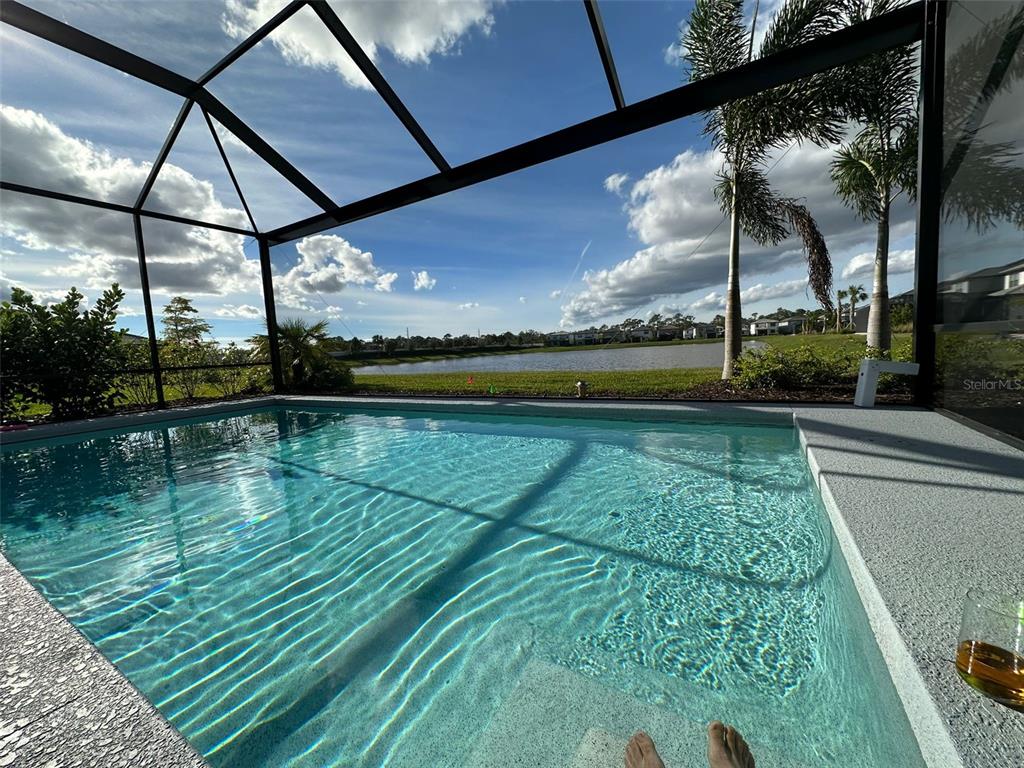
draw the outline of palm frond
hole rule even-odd
[[[1024,229],[1024,167],[1020,163],[1023,153],[1011,142],[966,141],[965,157],[952,180],[946,180],[942,199],[943,214],[946,221],[962,218],[979,232],[994,226],[999,219],[1009,221]]]
[[[968,119],[980,104],[989,104],[996,94],[1010,88],[1024,76],[1024,57],[1018,53],[1024,33],[1024,6],[1019,6],[985,24],[978,33],[958,44],[949,57],[945,67],[945,87],[943,95],[947,119]],[[991,62],[990,66],[979,66],[979,62]],[[992,59],[993,50],[997,56]]]
[[[815,220],[806,207],[793,199],[786,198],[778,200],[779,211],[788,221],[792,229],[802,241],[807,261],[809,284],[813,293],[823,308],[830,311],[832,307],[831,296],[833,277],[832,265],[826,242]]]
[[[918,90],[918,57],[917,46],[902,47],[861,59],[847,66],[838,68],[827,75],[833,84],[835,95],[848,115],[857,121],[882,127],[887,132],[893,131],[907,119],[916,115]],[[850,25],[883,15],[908,4],[911,0],[846,0],[845,21]]]
[[[764,173],[758,168],[749,166],[735,171],[734,176],[736,187],[735,203],[741,228],[747,236],[763,246],[777,245],[788,236],[788,231],[780,214],[778,198],[772,190]],[[726,211],[731,211],[732,203],[731,180],[720,175],[715,193],[721,207]]]
[[[747,60],[748,39],[743,20],[743,0],[697,0],[691,13],[688,26],[681,39],[684,52],[684,59],[688,62],[691,81],[701,80],[739,66]]]
[[[743,0],[697,0],[691,13],[688,26],[681,39],[684,60],[688,65],[690,82],[703,79],[739,66],[747,60],[748,37],[743,22]],[[728,150],[733,144],[730,139],[735,121],[731,115],[731,105],[727,104],[722,107],[705,113],[704,134],[711,137],[713,145],[729,154]]]
[[[788,0],[774,15],[759,49],[759,57],[764,57],[813,40],[838,29],[842,23],[841,4],[833,0]]]
[[[836,153],[831,163],[830,173],[838,195],[845,205],[853,209],[865,222],[874,220],[879,216],[880,208],[879,184],[883,183],[881,166],[884,161],[877,140],[873,140],[870,134],[862,134],[853,141],[841,147]]]

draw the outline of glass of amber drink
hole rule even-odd
[[[957,671],[966,683],[987,697],[1018,712],[1024,712],[1024,598],[972,589],[967,592],[960,630],[956,661]]]

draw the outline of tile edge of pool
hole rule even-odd
[[[816,452],[814,443],[807,437],[800,418],[847,419],[854,413],[867,413],[848,406],[791,404],[674,403],[624,401],[484,400],[417,398],[379,398],[270,396],[163,411],[142,412],[77,422],[46,425],[3,435],[5,445],[29,444],[39,440],[97,432],[115,431],[174,421],[190,420],[277,407],[338,407],[485,414],[507,416],[581,416],[652,421],[693,422],[789,426],[794,428],[849,568],[870,625],[928,768],[950,768],[966,765],[960,753],[940,711],[944,704],[935,697],[890,611],[827,479],[835,460],[828,451]],[[968,429],[938,414],[920,409],[904,408],[884,410],[944,420],[939,429]],[[166,720],[131,686],[151,715],[166,725]],[[68,640],[97,650],[76,629]],[[169,755],[180,755],[180,744],[167,743]],[[0,554],[0,576],[6,568],[14,570]],[[172,731],[193,756],[195,752],[176,731]],[[36,598],[54,611],[39,593]],[[870,489],[864,489],[864,498],[871,498]]]

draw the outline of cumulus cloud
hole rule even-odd
[[[629,181],[629,175],[625,173],[613,173],[604,180],[604,189],[617,195],[621,195],[624,185]]]
[[[858,254],[851,258],[842,270],[841,277],[845,279],[857,277],[873,277],[875,252],[870,251]],[[915,268],[915,253],[913,249],[905,249],[907,250],[891,251],[888,257],[888,271],[890,275],[895,274],[912,273]]]
[[[608,267],[584,272],[583,286],[562,305],[562,326],[569,327],[642,309],[654,301],[719,287],[726,279],[729,230],[712,190],[723,159],[719,152],[687,150],[633,182],[627,191],[624,183],[626,224],[642,245],[630,256]],[[775,152],[768,164],[777,163],[768,176],[778,193],[804,200],[819,224],[833,255],[851,251],[873,237],[873,227],[867,227],[836,198],[828,171],[833,149],[805,145]],[[786,268],[802,266],[806,261],[799,240],[792,237],[776,247],[760,247],[744,236],[741,240],[741,279],[745,283],[758,276],[774,274]],[[893,238],[913,226],[911,208],[902,201],[893,210]]]
[[[23,248],[65,254],[64,263],[46,269],[45,275],[74,279],[81,287],[102,288],[115,280],[128,289],[140,286],[134,235],[130,216],[118,213],[5,191],[2,195],[3,219],[0,231]],[[146,178],[151,165],[117,157],[91,143],[69,135],[41,113],[0,104],[0,160],[5,180],[53,189],[88,198],[121,202],[134,201]],[[144,232],[151,287],[155,292],[222,295],[234,291],[259,289],[259,262],[245,258],[242,236],[146,218]],[[193,219],[246,225],[244,211],[225,207],[216,197],[211,183],[198,179],[171,163],[165,165],[146,205],[155,210],[170,210]]]
[[[404,63],[427,64],[434,55],[457,53],[460,39],[475,29],[488,35],[494,22],[492,0],[460,0],[456,2],[424,2],[420,0],[391,0],[387,2],[368,2],[357,0],[331,0],[330,4],[372,61],[378,61],[382,51],[387,51]],[[350,86],[369,90],[371,86],[331,33],[310,8],[304,8],[270,34],[270,39],[288,62],[309,67],[335,71]],[[221,20],[223,32],[236,39],[244,39],[277,12],[282,4],[277,0],[227,0]]]
[[[518,300],[520,304],[526,304],[528,299],[524,296],[520,296]]]
[[[414,284],[413,286],[415,291],[427,290],[427,291],[431,290],[436,286],[437,280],[429,275],[428,271],[423,270],[421,271],[414,271],[412,272]]]
[[[792,296],[807,291],[808,282],[805,278],[801,278],[768,285],[758,283],[740,291],[741,304],[752,303],[759,301]],[[708,312],[719,312],[725,309],[725,295],[717,291],[713,291],[689,304],[687,310],[693,314]]]
[[[561,289],[557,289],[550,292],[549,297],[552,300],[556,300],[560,298],[563,292]]]
[[[457,310],[465,310],[477,308],[481,305],[477,302],[468,302],[457,305]]]
[[[300,257],[293,267],[276,279],[275,287],[280,294],[284,303],[292,307],[313,310],[307,297],[317,294],[337,294],[350,285],[371,286],[377,291],[390,292],[398,274],[385,272],[374,264],[373,253],[359,249],[337,235],[315,235],[301,239],[295,247]]]
[[[233,305],[235,304],[224,304],[213,311],[216,316],[226,318],[234,318],[252,320],[263,318],[263,311],[257,307],[247,304]]]

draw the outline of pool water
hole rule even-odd
[[[740,728],[765,766],[922,766],[921,757],[790,427],[288,409],[268,410],[240,416],[4,449],[0,549],[131,680],[214,766],[559,766],[621,765],[621,745],[639,727],[652,732],[672,768],[703,765],[703,724],[717,717]]]

